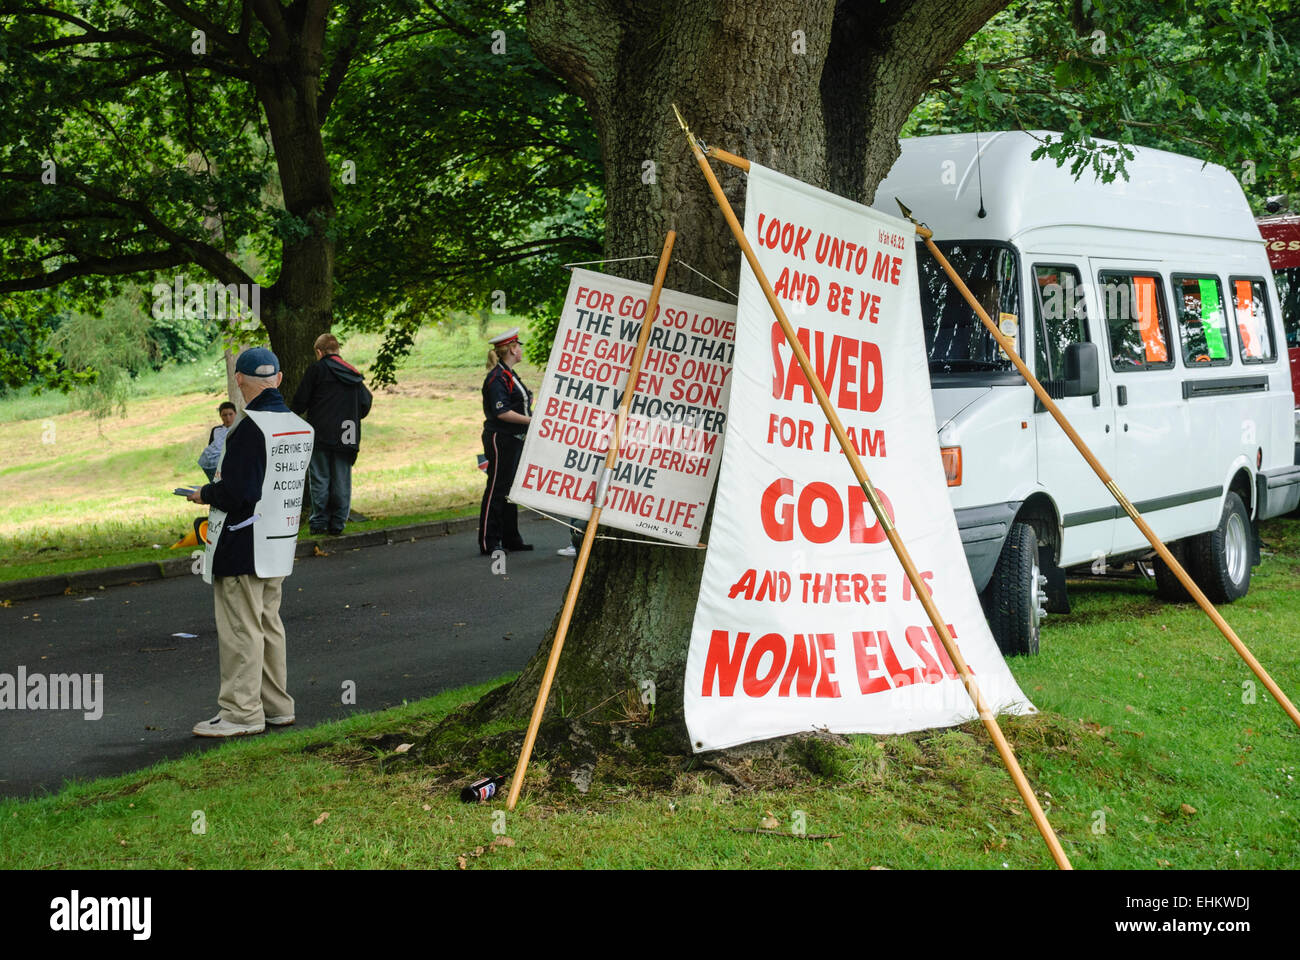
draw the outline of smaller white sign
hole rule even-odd
[[[681,544],[697,545],[721,456],[731,378],[735,328],[735,306],[662,289],[601,518],[602,524]],[[589,519],[600,468],[605,461],[651,291],[649,285],[583,270],[574,270],[531,424],[509,497],[515,503],[568,517]]]

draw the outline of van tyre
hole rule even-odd
[[[983,595],[985,613],[995,640],[1005,656],[1038,654],[1041,622],[1045,605],[1044,580],[1039,569],[1037,537],[1034,529],[1029,523],[1015,522],[1003,546],[991,579]]]
[[[1255,550],[1254,533],[1248,512],[1239,495],[1233,491],[1228,491],[1220,522],[1217,529],[1190,539],[1188,551],[1195,567],[1193,575],[1206,596],[1214,603],[1230,603],[1244,596],[1248,591],[1251,575],[1251,565]]]

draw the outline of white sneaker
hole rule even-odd
[[[577,549],[571,544],[561,549],[557,550],[557,555],[568,558],[575,558],[577,555]]]
[[[265,717],[266,724],[273,726],[283,726],[292,725],[295,721],[295,716],[291,713],[290,715],[268,716]]]
[[[195,736],[220,738],[263,733],[265,729],[265,724],[237,724],[226,721],[219,715],[208,721],[200,722],[193,727],[192,731]]]

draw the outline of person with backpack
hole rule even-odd
[[[297,389],[290,405],[293,412],[303,416],[315,429],[315,443],[309,468],[310,491],[312,504],[309,527],[312,534],[340,535],[350,514],[351,472],[359,451],[362,419],[370,412],[373,397],[358,370],[339,356],[339,342],[331,333],[318,336],[314,346],[317,362],[309,367]]]

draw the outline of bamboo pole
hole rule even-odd
[[[1150,527],[1095,456],[1015,350],[1012,340],[1001,332],[934,243],[932,231],[915,220],[908,209],[899,201],[904,216],[911,221],[928,249],[1030,386],[1044,407],[1053,417],[1110,493],[1195,601],[1202,609],[1296,725],[1300,728],[1300,713],[1187,573],[1181,564]]]
[[[587,523],[546,667],[508,794],[507,809],[513,811],[519,798],[528,765],[556,671],[603,508],[608,482],[619,451],[632,399],[676,236],[675,231],[669,230],[666,236],[628,376],[605,460],[598,478],[590,518]]]
[[[848,460],[862,489],[930,620],[958,671],[984,725],[1058,867],[1067,870],[1072,868],[1064,851],[971,672],[880,499],[819,378],[802,347],[732,209],[695,138],[683,121],[682,125],[696,159],[724,216],[762,289],[783,331],[792,350]]]

